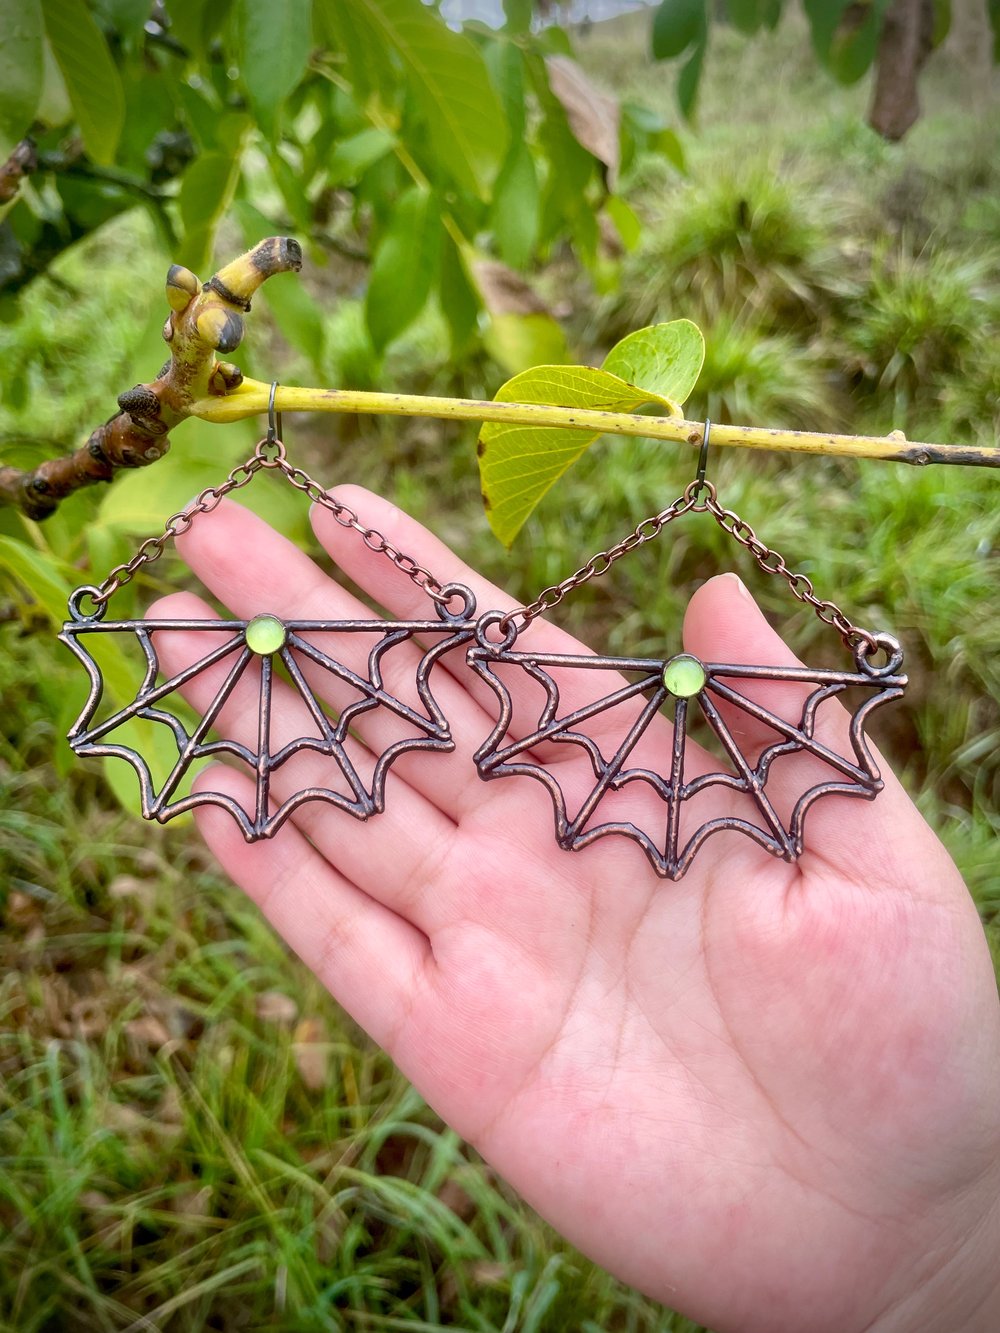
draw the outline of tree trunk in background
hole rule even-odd
[[[889,141],[899,141],[919,117],[918,76],[932,49],[934,26],[934,0],[893,0],[885,16],[877,54],[874,92],[868,119],[869,125]]]

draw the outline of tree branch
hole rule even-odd
[[[38,165],[38,157],[34,142],[29,138],[23,138],[14,148],[7,159],[0,167],[0,204],[9,203],[16,197],[24,177],[36,170]]]
[[[422,396],[279,386],[274,400],[277,411],[345,413],[427,417],[443,419],[504,422],[510,424],[559,427],[700,445],[704,423],[675,418],[616,413],[550,405],[426,397]],[[885,437],[840,435],[732,425],[712,424],[712,445],[894,461],[918,466],[939,463],[1000,468],[1000,447],[965,447],[909,442],[899,430]],[[189,414],[214,422],[230,422],[266,412],[270,385],[246,378],[227,395],[192,403]]]
[[[202,284],[192,272],[176,264],[167,272],[166,293],[171,312],[162,331],[172,356],[154,381],[138,385],[119,396],[119,412],[98,428],[75,453],[46,461],[31,471],[0,467],[0,504],[14,505],[36,521],[49,516],[64,497],[84,486],[111,479],[119,469],[148,466],[167,453],[169,430],[190,416],[222,424],[267,412],[270,385],[244,378],[238,367],[217,358],[216,352],[231,353],[241,342],[251,297],[270,275],[301,268],[301,250],[295,239],[275,237],[263,241]],[[395,415],[558,427],[650,438],[694,445],[701,443],[702,423],[680,419],[594,411],[565,406],[425,397],[342,390],[278,387],[275,404],[279,411]],[[936,463],[1000,468],[999,447],[962,447],[908,442],[899,431],[884,437],[839,435],[717,424],[711,436],[714,445],[895,461],[920,466]]]
[[[218,360],[216,352],[231,353],[241,342],[252,295],[268,277],[280,272],[300,270],[302,258],[298,242],[285,238],[267,238],[202,284],[192,272],[176,264],[167,272],[166,293],[171,310],[162,332],[172,355],[153,382],[140,384],[118,396],[119,412],[92,433],[86,443],[72,454],[46,461],[30,472],[10,467],[0,468],[0,504],[14,505],[35,520],[49,516],[65,496],[84,486],[110,480],[119,469],[147,466],[163,456],[169,448],[168,431],[192,414],[194,403],[211,402],[240,386],[243,373],[233,364]]]

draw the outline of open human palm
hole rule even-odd
[[[817,801],[806,823],[807,851],[796,865],[780,862],[739,833],[713,835],[679,883],[659,879],[634,843],[611,836],[572,856],[555,845],[550,800],[530,778],[479,782],[470,758],[495,723],[495,698],[455,650],[435,667],[434,692],[457,740],[455,754],[407,752],[392,766],[384,812],[365,823],[317,801],[300,806],[275,838],[249,846],[228,814],[205,806],[198,821],[218,859],[343,1005],[390,1054],[430,1103],[572,1242],[624,1280],[718,1330],[806,1333],[876,1329],[996,1329],[1000,1320],[991,1256],[1000,1230],[996,1207],[1000,1149],[1000,1016],[990,960],[975,910],[953,864],[890,773],[875,803],[835,795]],[[335,619],[359,615],[361,605],[296,548],[238,505],[226,503],[179,542],[183,554],[209,590],[241,618],[269,610],[286,618]],[[794,664],[737,579],[725,575],[702,586],[687,612],[683,646],[703,660]],[[315,505],[315,530],[337,565],[395,617],[426,618],[427,596]],[[482,609],[512,606],[409,517],[368,493],[344,487],[336,495],[437,576],[470,584]],[[253,806],[253,780],[218,767],[199,781]],[[165,670],[179,671],[199,654],[194,635],[175,634],[160,647]],[[563,632],[536,622],[523,639],[542,652],[584,652]],[[211,615],[191,593],[163,599],[150,617]],[[386,720],[377,709],[358,718],[360,738],[378,752]],[[226,734],[254,743],[258,718],[224,713]],[[816,759],[806,753],[789,760],[782,782],[811,782]],[[515,689],[512,736],[528,735],[537,715]],[[211,670],[189,681],[191,700],[203,708],[219,688]],[[276,683],[272,711],[293,721],[302,699]],[[670,751],[670,721],[659,716],[642,743]],[[846,714],[818,721],[816,734],[842,744]],[[323,784],[324,756],[313,753],[295,773]],[[420,652],[410,644],[391,669],[413,670]],[[570,762],[555,746],[534,756],[552,767]],[[292,777],[277,769],[271,779],[276,800]]]

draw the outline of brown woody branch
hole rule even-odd
[[[119,412],[94,431],[84,445],[71,454],[46,461],[30,472],[11,467],[0,468],[0,504],[14,505],[36,521],[51,514],[63,498],[81,487],[110,480],[119,469],[145,466],[161,458],[169,449],[168,432],[191,414],[191,405],[208,397],[223,396],[241,383],[243,376],[238,367],[217,358],[216,352],[231,353],[241,342],[252,296],[267,278],[284,271],[299,271],[302,261],[301,247],[293,238],[268,238],[228,265],[203,284],[190,270],[174,264],[167,273],[166,294],[171,310],[162,332],[172,354],[153,383],[138,384],[118,397]]]
[[[9,203],[16,197],[24,177],[35,171],[38,165],[38,157],[34,141],[26,137],[16,145],[5,162],[0,167],[0,204]]]

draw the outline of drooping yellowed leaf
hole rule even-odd
[[[651,403],[664,415],[677,416],[697,380],[704,357],[704,342],[700,330],[689,320],[679,320],[648,327],[628,336],[609,353],[602,369],[577,366],[540,365],[517,374],[500,389],[495,401],[540,404],[630,414]],[[522,425],[504,423],[484,423],[478,447],[483,501],[492,530],[509,547],[526,519],[549,489],[602,433],[598,430],[580,430],[562,426]]]
[[[552,486],[601,433],[596,431],[490,422],[483,425],[478,448],[483,500],[491,527],[501,541],[509,547],[529,514]],[[551,365],[536,367],[517,375],[503,386],[494,401],[550,404],[609,412],[633,412],[647,403],[656,402],[667,415],[680,411],[673,402],[632,385],[606,371],[588,367]]]

